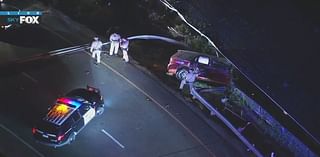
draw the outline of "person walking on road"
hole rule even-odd
[[[111,57],[113,54],[117,55],[120,43],[121,36],[119,34],[115,33],[111,34],[109,39],[110,41],[110,49],[109,53]]]
[[[94,37],[94,40],[91,45],[90,51],[92,54],[92,58],[97,58],[96,62],[99,63],[100,63],[101,53],[102,43],[99,39],[98,37]]]
[[[123,60],[126,62],[129,62],[128,50],[129,46],[129,40],[126,38],[122,38],[120,42],[120,47],[122,51],[123,56]]]

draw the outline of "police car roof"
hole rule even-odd
[[[62,98],[57,99],[56,104],[52,107],[44,118],[43,120],[47,121],[49,122],[60,126],[61,125],[70,117],[72,113],[78,109],[81,105],[81,103],[71,98],[62,97]]]

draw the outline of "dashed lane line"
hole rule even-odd
[[[40,82],[34,78],[30,75],[25,72],[22,72],[22,75],[26,77],[32,81],[32,82],[36,83]]]
[[[121,144],[118,140],[113,137],[113,136],[103,129],[101,131],[110,138],[123,149],[125,148],[125,146]]]

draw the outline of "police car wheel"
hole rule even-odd
[[[187,68],[183,68],[179,69],[176,73],[176,77],[178,80],[182,80],[185,79],[186,76],[188,72]]]
[[[96,116],[97,114],[98,116],[102,114],[104,112],[104,108],[102,107],[98,107],[96,112]]]
[[[70,145],[74,140],[75,142],[76,134],[74,131],[72,134],[71,132],[69,143]]]

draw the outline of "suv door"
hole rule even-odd
[[[208,76],[208,74],[210,71],[211,60],[210,57],[201,55],[199,57],[198,55],[195,59],[195,65],[199,68],[200,72],[199,77],[207,78]]]
[[[71,119],[72,118],[74,122],[72,126],[74,131],[76,132],[80,132],[78,131],[84,126],[84,122],[81,117],[80,113],[77,111],[76,111],[71,115]]]
[[[92,120],[95,115],[95,110],[92,106],[87,104],[83,104],[79,109],[79,112],[83,120],[84,125],[85,125],[91,120]]]
[[[210,67],[207,68],[207,76],[211,81],[222,84],[229,84],[231,79],[230,71],[228,67],[222,63],[216,62],[212,59],[212,61]]]

